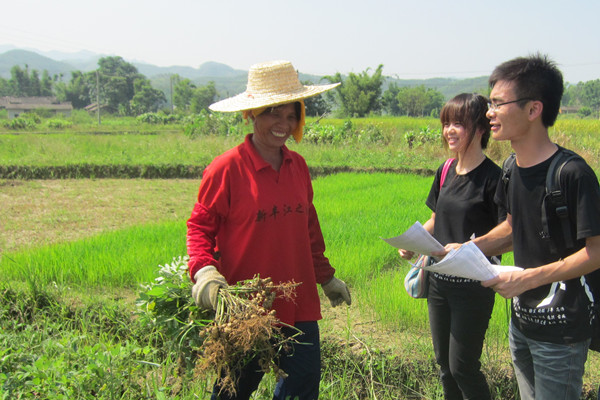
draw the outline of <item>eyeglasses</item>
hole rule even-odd
[[[501,106],[522,101],[526,101],[535,100],[531,98],[522,98],[520,99],[514,100],[501,103],[495,103],[491,101],[487,101],[488,109],[488,110],[493,111],[497,111],[499,108]]]

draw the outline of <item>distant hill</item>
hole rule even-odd
[[[474,92],[487,95],[488,91],[488,77],[486,76],[462,79],[448,78],[434,78],[419,80],[405,80],[387,77],[383,90],[385,91],[390,84],[394,83],[400,87],[411,87],[423,85],[427,88],[435,89],[442,93],[447,100],[458,94]]]
[[[149,64],[127,61],[132,63],[137,69],[151,81],[154,87],[161,90],[170,96],[170,76],[177,74],[183,78],[189,79],[197,85],[204,85],[211,81],[214,82],[220,97],[227,97],[244,91],[246,87],[247,71],[234,69],[227,65],[213,61],[205,62],[197,68],[182,66],[176,66],[162,67]],[[99,59],[105,56],[85,51],[75,53],[43,52],[13,48],[0,53],[0,77],[10,79],[10,69],[17,64],[22,68],[26,66],[31,70],[37,70],[41,73],[46,69],[51,76],[62,74],[63,80],[68,81],[71,77],[71,72],[78,70],[84,72],[92,71],[97,68]],[[384,91],[392,81],[401,87],[422,85],[440,91],[447,100],[460,92],[476,92],[485,93],[487,89],[487,77],[483,76],[469,79],[437,78],[417,80],[406,80],[387,77],[384,84]],[[311,82],[315,84],[324,83],[321,76],[300,73],[299,79],[303,82]],[[1,46],[0,51],[8,48],[10,46]]]
[[[17,65],[23,69],[27,67],[31,70],[36,70],[41,73],[46,69],[51,76],[63,74],[63,76],[70,77],[70,71],[74,69],[71,65],[64,62],[54,60],[31,51],[21,50],[16,49],[14,50],[10,50],[0,55],[0,77],[8,79],[12,76],[10,72],[13,66]]]
[[[150,79],[159,75],[170,75],[177,74],[185,78],[195,81],[199,79],[210,77],[217,78],[234,78],[241,75],[243,76],[247,76],[247,71],[240,70],[236,70],[224,64],[213,62],[207,62],[203,64],[198,68],[183,66],[177,66],[161,67],[148,64],[132,62],[132,63],[138,70],[141,73]]]

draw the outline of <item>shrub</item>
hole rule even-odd
[[[239,113],[229,114],[231,113],[209,113],[205,110],[202,110],[202,112],[193,116],[189,117],[185,120],[184,134],[193,139],[199,136],[215,135],[216,136],[229,136],[241,134],[241,118]]]
[[[381,129],[377,125],[373,125],[369,124],[364,128],[359,130],[356,139],[361,143],[378,143],[385,142],[385,138],[383,133]]]
[[[427,126],[423,128],[418,132],[412,131],[412,130],[405,133],[404,138],[409,148],[414,148],[412,147],[423,145],[427,143],[433,143],[441,139],[441,129],[433,129]]]
[[[41,123],[41,119],[40,115],[35,112],[28,112],[23,114],[19,116],[26,119],[28,119],[34,123],[37,124]]]
[[[58,129],[62,129],[71,127],[74,124],[70,121],[59,119],[51,119],[46,122],[46,123],[49,128]]]
[[[367,124],[360,128],[355,128],[351,120],[345,120],[341,127],[336,127],[332,125],[321,125],[317,123],[307,126],[303,138],[309,142],[317,144],[337,144],[360,143],[380,143],[386,141],[383,132],[379,126],[375,124]]]
[[[176,123],[180,121],[181,117],[174,114],[166,114],[162,112],[154,113],[150,112],[150,113],[141,114],[136,118],[138,122],[152,124],[160,124],[164,125],[172,123]]]
[[[92,124],[97,124],[97,113],[95,112],[89,113],[84,110],[80,110],[74,109],[71,114],[71,119],[74,123],[79,125]]]
[[[29,118],[19,116],[11,120],[5,122],[4,125],[6,128],[14,130],[29,129],[34,129],[36,126],[36,121]]]
[[[337,128],[331,125],[327,125],[313,124],[308,127],[305,132],[302,138],[308,142],[318,144],[335,144],[343,142],[345,138],[345,134],[343,129]]]
[[[589,107],[585,106],[579,109],[577,113],[582,117],[588,117],[592,114],[593,110]]]
[[[37,108],[33,110],[33,113],[42,118],[50,118],[54,116],[55,115],[55,111],[45,108]]]

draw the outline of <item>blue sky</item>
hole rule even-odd
[[[118,55],[129,61],[140,61],[162,66],[181,65],[196,67],[207,61],[217,61],[245,71],[256,62],[278,59],[289,59],[299,71],[312,74],[357,73],[383,65],[383,74],[403,79],[446,77],[465,78],[486,75],[500,62],[539,51],[548,55],[558,63],[567,81],[573,83],[600,78],[600,0],[555,1],[551,0],[468,0],[440,1],[346,0],[342,1],[314,0],[168,0],[103,0],[99,1],[77,0],[19,0],[7,2],[2,6],[3,22],[0,27],[0,45],[71,52],[86,50],[101,54]]]

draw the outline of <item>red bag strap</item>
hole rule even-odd
[[[456,158],[450,158],[445,161],[445,162],[442,169],[440,181],[440,190],[442,187],[449,169],[452,163],[455,159]]]

